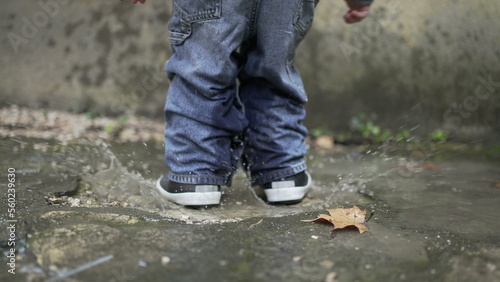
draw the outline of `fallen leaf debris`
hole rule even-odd
[[[326,209],[330,215],[322,214],[318,215],[317,219],[307,220],[301,220],[304,222],[311,222],[324,221],[329,222],[335,226],[333,230],[346,228],[351,226],[356,227],[361,234],[369,230],[364,224],[365,222],[366,210],[362,210],[356,206],[351,207],[353,208],[348,208]]]

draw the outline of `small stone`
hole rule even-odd
[[[79,207],[81,206],[80,201],[81,203],[80,199],[76,198],[70,198],[72,197],[68,198],[68,202],[70,205],[70,207]]]
[[[337,281],[337,276],[336,272],[331,272],[329,273],[328,273],[324,281],[327,282],[337,282],[338,280]]]
[[[316,235],[312,235],[311,238],[315,240],[317,240],[319,237]]]
[[[323,260],[325,261],[321,261],[320,264],[323,267],[327,269],[328,269],[333,267],[335,263],[329,260]]]
[[[181,221],[185,221],[185,222],[189,220],[190,220],[190,216],[186,215],[181,215],[180,218]]]
[[[168,256],[162,256],[161,259],[161,264],[164,266],[166,266],[168,263],[169,265],[170,259]]]
[[[139,259],[138,261],[138,265],[142,267],[147,267],[147,265],[148,265],[146,261],[142,259]]]
[[[333,149],[334,147],[334,140],[332,137],[328,136],[324,135],[326,136],[319,136],[315,141],[315,145],[320,148],[327,149]]]
[[[54,197],[56,196],[52,196],[46,200],[52,205],[56,205],[64,203],[64,200],[60,198]]]
[[[110,203],[110,206],[113,207],[120,207],[121,205],[121,203],[117,201],[114,201]]]
[[[297,262],[301,260],[303,258],[300,256],[294,256],[292,260],[294,261],[292,262]]]

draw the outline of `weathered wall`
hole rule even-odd
[[[163,65],[169,54],[166,26],[170,11],[166,1],[151,1],[146,5],[138,5],[134,7],[131,3],[116,1],[23,0],[4,3],[0,13],[4,38],[1,47],[3,67],[0,72],[2,103],[14,103],[36,107],[46,107],[63,109],[78,112],[92,110],[108,114],[137,113],[161,116],[162,106],[168,84],[163,69]]]
[[[343,1],[322,1],[315,26],[301,50],[302,55],[298,59],[312,99],[321,102],[311,103],[309,109],[324,114],[310,117],[312,124],[333,124],[337,128],[342,127],[353,114],[361,112],[378,114],[381,123],[389,125],[396,130],[401,127],[422,132],[442,127],[462,135],[487,135],[500,129],[500,38],[499,27],[500,2],[495,0],[475,1],[456,0],[452,1],[430,1],[377,0],[370,18],[359,24],[347,27],[338,20],[342,12]]]
[[[309,35],[299,49],[296,62],[302,72],[310,98],[307,124],[313,127],[322,126],[343,129],[352,115],[361,112],[378,114],[380,123],[396,130],[403,128],[424,132],[443,126],[459,134],[490,135],[500,130],[500,39],[499,26],[500,2],[496,0],[471,1],[463,0],[433,1],[377,0],[370,18],[360,24],[349,26],[344,24],[341,17],[346,8],[342,0],[322,0],[318,6],[316,22]],[[163,72],[163,64],[169,55],[166,26],[170,9],[170,1],[150,1],[142,6],[116,1],[21,0],[3,3],[0,12],[3,39],[0,46],[2,68],[0,72],[1,105],[16,104],[63,109],[78,112],[93,110],[109,114],[134,113],[162,118],[162,110],[168,83]]]

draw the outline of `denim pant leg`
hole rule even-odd
[[[302,81],[298,72],[293,63],[296,48],[311,27],[317,0],[275,0],[269,1],[261,0],[256,20],[255,34],[245,43],[242,49],[246,55],[246,62],[240,74],[240,93],[249,125],[245,131],[245,150],[246,168],[250,171],[254,186],[299,173],[307,168],[304,157],[307,151],[304,141],[308,133],[302,122],[305,117],[304,105],[307,100]]]
[[[247,29],[254,1],[246,0],[173,0],[174,12],[169,22],[169,31],[173,52],[165,67],[171,82],[165,107],[166,126],[165,135],[166,164],[170,169],[168,177],[174,181],[182,183],[228,185],[240,157],[235,151],[236,137],[241,133],[248,123],[238,100],[236,80],[239,68],[238,58],[236,52],[247,33]]]

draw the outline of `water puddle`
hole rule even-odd
[[[287,206],[267,205],[259,196],[261,191],[252,189],[243,171],[235,175],[232,187],[224,187],[221,206],[215,208],[201,209],[186,208],[163,200],[154,188],[156,179],[167,171],[163,163],[163,145],[155,142],[143,143],[109,144],[102,141],[81,140],[63,146],[54,141],[30,139],[3,139],[1,149],[3,158],[2,170],[8,166],[16,168],[20,181],[27,182],[25,186],[42,196],[52,195],[48,202],[55,205],[78,207],[123,207],[152,212],[167,218],[179,219],[190,223],[235,221],[255,217],[274,217],[341,206],[364,205],[375,211],[386,206],[414,224],[424,224],[444,228],[448,226],[453,229],[466,217],[476,218],[475,223],[460,227],[461,231],[474,233],[475,225],[489,223],[487,228],[492,233],[500,230],[500,223],[493,218],[499,210],[495,204],[499,199],[500,188],[494,186],[500,175],[498,158],[488,158],[485,149],[475,154],[476,158],[460,158],[461,151],[457,151],[449,157],[444,157],[449,151],[440,152],[435,148],[416,149],[403,151],[391,148],[390,152],[362,150],[354,148],[337,151],[311,150],[308,160],[309,169],[315,180],[313,188],[308,198],[302,204]]]

